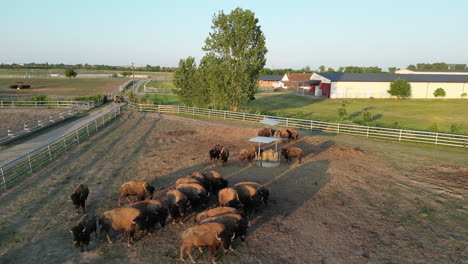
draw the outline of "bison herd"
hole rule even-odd
[[[232,242],[237,238],[244,242],[250,223],[248,219],[267,205],[270,194],[270,189],[256,182],[242,182],[229,186],[228,181],[217,171],[212,170],[200,172],[194,172],[182,178],[177,179],[173,187],[156,192],[154,187],[144,181],[130,181],[121,185],[117,203],[119,207],[93,216],[86,214],[86,201],[89,194],[89,188],[81,183],[70,196],[72,202],[77,213],[84,213],[83,217],[70,230],[76,247],[80,247],[82,252],[87,250],[93,231],[98,238],[98,230],[101,237],[105,232],[108,243],[112,243],[110,231],[122,231],[127,241],[127,245],[131,246],[139,234],[151,233],[155,232],[158,225],[164,229],[168,217],[174,223],[185,223],[189,218],[194,217],[195,226],[188,228],[181,233],[180,260],[184,261],[187,254],[192,263],[195,263],[191,253],[193,247],[200,249],[206,246],[211,253],[211,261],[215,263],[215,256],[219,249],[223,248],[225,252],[233,249]],[[258,132],[258,136],[278,136],[286,140],[294,140],[298,138],[298,133],[293,129],[283,129],[276,131],[270,128],[265,128]],[[256,147],[250,147],[240,150],[238,157],[241,167],[246,159],[251,165],[254,159],[265,153],[270,153]],[[221,145],[215,145],[209,151],[210,159],[216,161],[220,160],[223,166],[227,164],[230,150]],[[286,146],[281,149],[281,154],[289,163],[294,156],[301,163],[303,156],[303,151],[295,147]],[[135,196],[138,200],[132,201],[129,196]],[[128,204],[120,206],[126,200]],[[268,154],[273,155],[277,152]]]

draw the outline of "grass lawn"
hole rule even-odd
[[[38,94],[51,96],[64,97],[68,97],[89,96],[111,92],[118,88],[119,86],[127,81],[126,79],[103,79],[91,78],[87,79],[81,78],[72,79],[64,78],[43,78],[13,79],[7,78],[9,79],[0,79],[0,95],[8,96],[19,95],[38,95]],[[31,89],[24,89],[20,90],[10,89],[9,86],[17,82],[22,82],[31,85]]]
[[[362,123],[362,113],[368,111],[372,113],[372,118],[368,125],[372,126],[376,126],[422,130],[426,130],[430,131],[432,127],[437,126],[439,132],[451,132],[451,126],[454,124],[461,125],[461,129],[457,133],[468,134],[468,100],[456,99],[410,100],[378,99],[348,99],[346,108],[348,116],[345,123]],[[338,99],[315,99],[289,94],[257,94],[256,99],[243,106],[242,110],[254,113],[259,111],[263,114],[335,122],[339,121],[338,110],[344,100]]]
[[[171,80],[166,81],[152,80],[146,84],[147,87],[162,88],[175,88]]]
[[[179,105],[183,105],[183,103],[179,98],[179,97],[175,95],[171,95],[153,94],[147,94],[142,97],[143,100],[150,100],[157,104]]]

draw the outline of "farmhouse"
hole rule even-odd
[[[258,84],[260,88],[264,88],[279,87],[274,84],[278,82],[282,79],[283,75],[264,75],[260,76]]]
[[[447,95],[443,98],[455,99],[462,98],[462,94],[468,93],[468,75],[427,74],[387,74],[383,73],[369,74],[347,73],[314,73],[310,79],[318,83],[312,83],[309,92],[310,95],[319,96],[327,98],[390,98],[391,96],[387,91],[390,87],[390,83],[394,81],[398,78],[404,79],[410,83],[412,95],[410,98],[417,99],[430,99],[435,98],[433,94],[437,88],[443,88]]]

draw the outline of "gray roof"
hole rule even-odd
[[[447,69],[424,69],[418,70],[420,69],[414,69],[416,70],[412,70],[410,71],[417,72],[445,72],[443,73],[448,72],[455,72],[453,73],[462,72],[468,72],[468,70],[464,70],[463,68],[463,70]]]
[[[456,75],[434,74],[397,74],[375,73],[364,74],[356,73],[317,73],[317,74],[326,78],[333,82],[392,82],[399,78],[404,79],[409,82],[435,82],[458,83],[468,83],[468,75]]]
[[[285,75],[261,75],[259,79],[259,80],[266,81],[280,81],[283,77]]]

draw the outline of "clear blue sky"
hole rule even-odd
[[[121,65],[127,65],[134,61],[136,65],[147,65],[176,66],[181,58],[192,56],[199,60],[203,55],[202,46],[211,29],[213,15],[222,9],[226,14],[237,7],[253,10],[266,37],[268,52],[266,66],[272,68],[290,68],[297,69],[307,66],[315,69],[321,65],[335,67],[351,65],[360,66],[379,66],[385,69],[390,66],[404,67],[410,64],[425,62],[468,63],[468,1],[396,0],[387,1],[373,0],[336,1],[294,0],[279,1],[255,0],[234,1],[224,0],[174,0],[170,1],[150,0],[85,0],[73,1],[51,0],[2,0],[0,22],[0,62],[9,63],[45,62],[74,64],[79,63]]]

